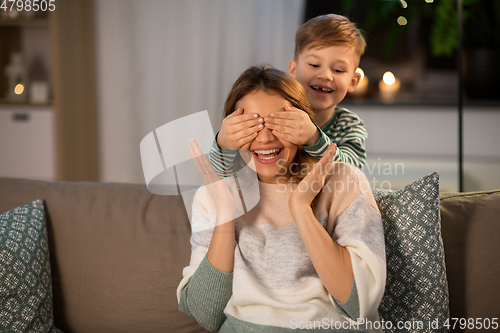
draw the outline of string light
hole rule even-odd
[[[24,86],[20,83],[16,85],[14,90],[15,94],[20,95],[24,92]]]
[[[402,26],[407,24],[407,20],[404,16],[400,16],[397,20],[397,23]]]

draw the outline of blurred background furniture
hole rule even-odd
[[[168,122],[207,109],[214,129],[220,127],[223,103],[232,83],[248,66],[265,61],[284,71],[293,55],[295,31],[304,21],[312,16],[332,12],[346,15],[366,31],[368,46],[360,64],[368,81],[364,94],[348,96],[341,104],[361,116],[368,130],[366,175],[380,186],[395,189],[436,169],[441,172],[442,191],[458,191],[458,120],[459,74],[456,0],[427,1],[307,0],[203,1],[155,1],[85,0],[79,1],[57,0],[55,12],[27,17],[21,12],[17,18],[0,17],[0,88],[6,86],[3,72],[12,52],[20,52],[28,65],[28,75],[50,82],[51,98],[47,104],[5,102],[5,91],[0,91],[0,176],[50,180],[144,183],[138,149],[140,141],[150,131]],[[464,48],[481,50],[473,57],[486,60],[467,61],[466,71],[475,74],[465,76],[465,86],[481,87],[474,81],[478,77],[485,94],[466,92],[463,109],[464,191],[500,189],[500,149],[495,143],[500,141],[500,106],[495,65],[485,65],[489,52],[498,48],[499,5],[497,0],[466,0],[464,4]],[[388,70],[402,83],[392,103],[381,98],[379,84]],[[46,72],[35,70],[41,63]]]

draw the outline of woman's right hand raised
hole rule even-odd
[[[263,120],[257,113],[249,114],[243,114],[243,108],[239,108],[224,119],[222,123],[221,128],[217,137],[217,144],[221,149],[234,148],[239,148],[248,149],[251,142],[256,138],[257,134],[263,127]]]
[[[217,219],[216,226],[234,220],[237,216],[238,211],[236,203],[236,197],[239,201],[239,193],[236,187],[231,184],[231,178],[224,179],[224,180],[219,177],[206,156],[202,154],[202,152],[195,140],[190,140],[190,146],[189,144],[190,153],[198,170],[202,177],[205,185],[212,198],[217,214]],[[228,187],[226,182],[230,183]]]

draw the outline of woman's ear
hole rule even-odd
[[[296,78],[296,67],[297,63],[293,60],[290,60],[288,66],[288,72],[292,77]]]
[[[361,73],[355,71],[353,77],[352,77],[350,85],[348,89],[348,92],[353,92],[360,82],[361,80]]]

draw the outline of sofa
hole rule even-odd
[[[176,289],[190,257],[190,224],[180,195],[156,195],[149,193],[145,185],[83,182],[54,182],[20,179],[0,178],[0,214],[39,199],[43,200],[50,258],[53,299],[54,325],[64,332],[84,333],[169,332],[206,332],[193,319],[178,311]],[[484,192],[440,194],[441,230],[444,247],[449,296],[450,318],[500,318],[500,190]],[[463,331],[457,326],[453,332]]]

